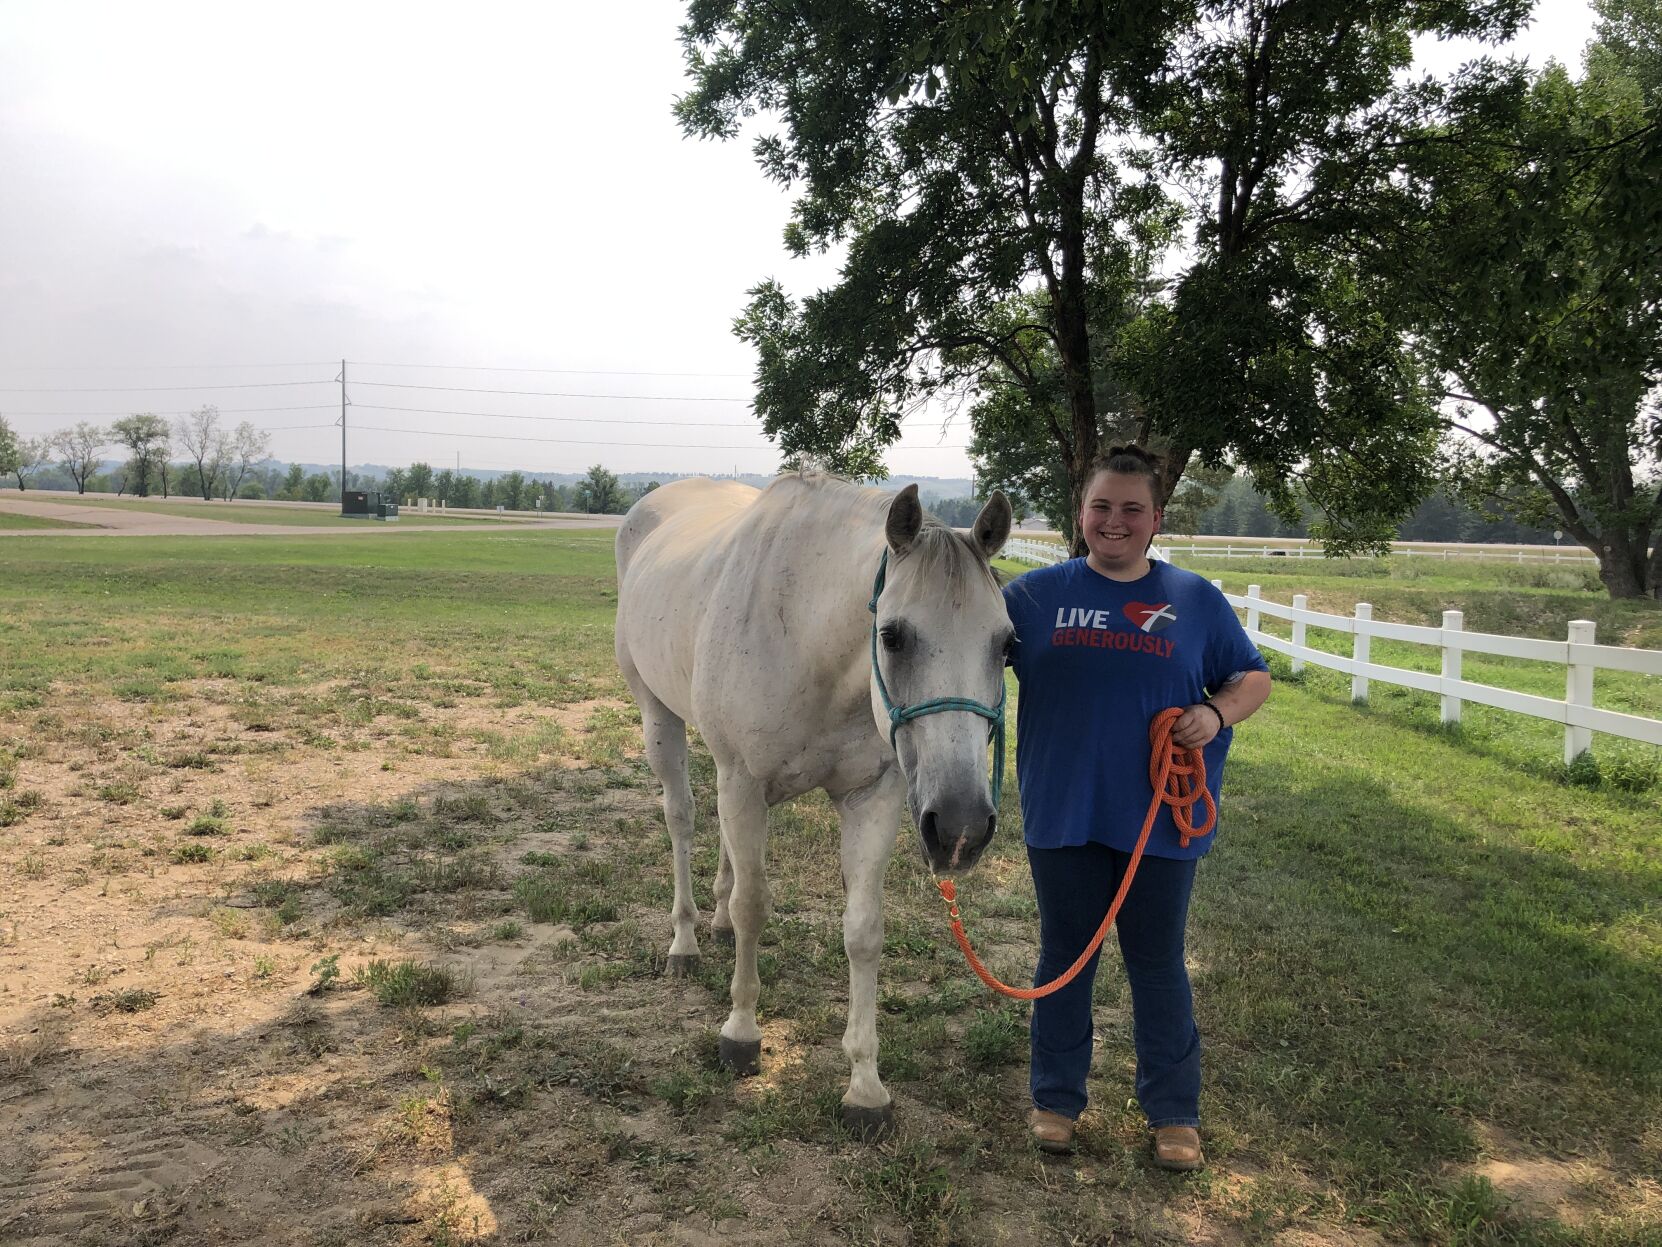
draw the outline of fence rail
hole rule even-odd
[[[1521,549],[1510,551],[1479,549],[1464,550],[1445,547],[1429,549],[1394,542],[1392,555],[1436,559],[1480,559],[1518,563],[1579,564],[1598,564],[1595,556],[1578,547],[1532,552]],[[1161,558],[1172,562],[1175,556],[1198,558],[1246,559],[1270,557],[1301,559],[1327,558],[1321,546],[1299,544],[1252,546],[1229,545],[1163,544],[1158,547]],[[1043,564],[1057,562],[1066,557],[1065,549],[1057,543],[1035,538],[1012,538],[1005,546],[1005,556]]]
[[[1307,595],[1295,595],[1290,605],[1263,599],[1260,586],[1252,583],[1244,595],[1224,593],[1230,604],[1245,613],[1245,629],[1255,645],[1288,656],[1296,674],[1309,663],[1352,676],[1352,701],[1366,701],[1371,680],[1438,694],[1442,723],[1459,723],[1464,702],[1468,701],[1565,725],[1564,759],[1567,765],[1591,748],[1594,730],[1662,747],[1662,721],[1598,708],[1593,705],[1595,672],[1602,669],[1662,677],[1662,651],[1596,644],[1593,621],[1570,620],[1565,641],[1466,631],[1461,610],[1445,610],[1441,628],[1373,619],[1371,603],[1358,602],[1350,616],[1307,609]],[[1462,676],[1463,655],[1473,653],[1554,663],[1566,668],[1565,696],[1562,701],[1465,680]],[[1438,648],[1442,659],[1439,673],[1423,672],[1372,662],[1371,642],[1374,637]],[[1044,564],[1064,561],[1067,552],[1054,543],[1016,537],[1004,547],[1007,557]],[[1351,635],[1352,651],[1348,657],[1307,646],[1307,630],[1313,628]],[[1291,639],[1264,632],[1260,624],[1265,615],[1291,624]],[[1222,580],[1211,581],[1222,592]]]

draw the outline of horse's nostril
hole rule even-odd
[[[987,822],[986,838],[989,842],[992,839],[996,831],[997,819],[997,813],[989,815]]]
[[[937,819],[934,810],[928,810],[923,814],[920,825],[920,832],[927,843],[938,843],[937,834]]]

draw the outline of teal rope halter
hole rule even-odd
[[[951,711],[969,712],[989,720],[989,735],[994,751],[991,781],[992,804],[995,811],[1000,808],[1005,762],[1005,690],[1001,672],[999,701],[993,708],[968,698],[937,698],[908,706],[896,705],[889,696],[878,659],[878,630],[876,618],[878,600],[885,586],[888,552],[885,547],[875,579],[868,610],[873,616],[871,632],[871,659],[878,690],[891,724],[890,742],[892,748],[900,725],[927,715]]]

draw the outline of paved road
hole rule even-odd
[[[367,520],[361,525],[318,526],[238,522],[151,512],[131,507],[92,507],[48,502],[13,492],[0,496],[0,511],[97,527],[50,529],[0,530],[0,541],[16,538],[39,537],[198,535],[204,536],[385,534],[418,531],[462,531],[522,529],[616,528],[621,522],[622,516],[563,515],[503,522],[481,518],[479,524],[424,524],[414,518],[391,523]],[[240,502],[235,505],[245,516],[264,504]]]

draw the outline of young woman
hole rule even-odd
[[[1203,578],[1147,557],[1162,517],[1158,467],[1146,451],[1131,446],[1114,448],[1096,464],[1078,519],[1089,556],[1025,574],[1004,590],[1017,638],[1011,662],[1020,685],[1017,766],[1027,846],[1038,898],[1041,947],[1034,985],[1049,982],[1072,964],[1094,934],[1123,876],[1153,795],[1149,777],[1149,722],[1166,707],[1183,708],[1171,737],[1177,745],[1202,750],[1212,797],[1218,797],[1233,726],[1257,711],[1271,692],[1267,667],[1221,593]],[[1133,1002],[1137,1094],[1152,1131],[1156,1165],[1190,1171],[1204,1165],[1199,1135],[1200,1049],[1184,955],[1184,932],[1196,864],[1212,844],[1212,834],[1182,846],[1168,809],[1162,808],[1116,926]],[[1098,958],[1068,986],[1035,1002],[1031,1026],[1031,1131],[1038,1147],[1057,1152],[1071,1150],[1075,1121],[1084,1109],[1093,1038],[1092,989]]]

